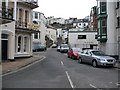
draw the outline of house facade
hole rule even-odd
[[[47,37],[51,40],[52,40],[53,43],[56,43],[57,39],[57,35],[56,34],[57,30],[55,28],[51,27],[47,27],[46,34]]]
[[[97,13],[98,25],[98,36],[99,46],[100,50],[104,51],[107,54],[112,56],[116,56],[119,55],[120,57],[120,43],[119,45],[120,39],[119,41],[120,33],[120,24],[119,26],[120,20],[120,7],[119,9],[120,5],[120,1],[118,0],[114,1],[116,2],[107,0],[103,2],[99,0],[97,0],[97,7],[98,15]]]
[[[90,26],[90,31],[97,31],[97,6],[95,6],[91,8],[90,17],[90,25],[89,28]]]
[[[14,52],[15,54],[14,50],[15,44],[14,45],[15,33],[15,25],[14,16],[16,15],[13,14],[13,10],[16,10],[14,8],[12,9],[13,8],[8,8],[8,2],[3,2],[2,0],[1,4],[1,8],[2,10],[1,14],[2,14],[0,18],[1,18],[1,22],[0,27],[1,31],[0,29],[0,45],[1,43],[0,48],[0,56],[1,60],[5,60],[9,59],[13,60],[14,58]],[[14,5],[15,7],[15,2]]]
[[[35,11],[33,13],[33,23],[35,23],[39,25],[39,32],[38,33],[34,33],[33,36],[33,42],[35,43],[39,43],[45,45],[46,45],[46,39],[45,41],[46,32],[47,26],[46,28],[47,22],[47,20],[43,13],[42,13]]]
[[[116,24],[117,36],[118,45],[118,49],[119,61],[120,59],[120,0],[117,0],[116,4],[115,2],[116,6],[116,20],[117,24],[116,22],[117,26]]]
[[[98,49],[98,42],[96,36],[97,36],[97,32],[95,31],[78,31],[70,30],[68,34],[69,41],[68,41],[71,47],[78,47],[82,49],[88,48],[93,49]]]
[[[32,11],[33,9],[38,7],[38,5],[37,0],[25,1],[20,2],[17,0],[6,0],[6,2],[2,2],[2,11],[5,11],[1,13],[6,16],[6,15],[10,15],[7,17],[13,17],[13,21],[9,23],[5,23],[4,25],[4,22],[1,26],[2,30],[1,36],[2,38],[1,42],[2,40],[2,44],[1,46],[2,50],[0,51],[2,51],[1,56],[2,56],[2,60],[8,60],[6,59],[13,60],[17,57],[28,57],[32,56],[32,33],[38,32],[38,25],[32,23]],[[11,14],[5,14],[5,12],[9,12]]]

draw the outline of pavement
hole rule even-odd
[[[8,60],[4,62],[1,64],[0,63],[0,67],[3,69],[0,69],[0,70],[2,74],[3,75],[7,73],[9,73],[19,69],[28,65],[35,62],[36,61],[40,60],[44,58],[44,56],[36,54],[31,57],[29,58],[21,58],[17,59],[14,61],[10,61]],[[120,69],[120,62],[117,62],[115,66],[115,67]]]
[[[0,66],[2,69],[2,71],[0,70],[2,74],[3,75],[17,70],[29,65],[44,58],[44,56],[40,55],[33,55],[32,57],[26,58],[19,58],[14,60],[16,61],[10,61],[8,60],[4,62],[1,63],[3,64],[0,64]]]

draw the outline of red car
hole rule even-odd
[[[81,53],[83,51],[79,48],[72,48],[70,49],[69,49],[67,54],[68,56],[68,58],[77,59],[78,59],[78,53]]]

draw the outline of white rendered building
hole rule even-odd
[[[5,17],[1,17],[5,19],[2,19],[3,21],[2,25],[0,25],[0,28],[2,28],[2,31],[0,35],[1,35],[0,41],[2,41],[2,46],[1,44],[0,48],[2,48],[1,56],[2,60],[14,60],[16,56],[17,57],[28,57],[32,56],[32,33],[37,32],[38,30],[38,26],[37,24],[33,24],[32,21],[32,11],[33,9],[38,7],[37,0],[25,1],[19,2],[19,0],[14,0],[14,3],[13,0],[7,0],[4,2],[2,2],[2,11],[4,11],[5,12],[2,12],[3,16],[5,15]],[[8,19],[8,23],[4,23],[6,18],[12,18],[15,21],[10,22],[9,19]],[[6,17],[6,12],[11,14],[7,14],[8,16]]]
[[[53,43],[56,43],[57,39],[56,31],[58,31],[54,28],[48,27],[46,31],[46,33],[47,37],[53,41]]]
[[[106,2],[100,2],[100,0],[98,0],[97,4],[98,12],[98,17],[97,15],[98,21],[98,36],[99,46],[100,50],[104,51],[107,54],[113,56],[119,55],[120,58],[120,1],[118,0],[112,1],[114,0],[106,0]]]
[[[95,31],[69,31],[68,36],[68,41],[70,46],[73,47],[78,47],[82,49],[86,48],[97,49],[98,49],[98,42],[96,38],[97,32]]]
[[[48,24],[58,23],[61,24],[65,24],[65,19],[63,18],[54,18],[54,16],[49,17],[47,18],[48,20]]]
[[[34,11],[33,14],[33,22],[38,24],[39,26],[39,32],[38,33],[34,33],[33,36],[33,42],[37,42],[42,44],[45,45],[46,45],[45,37],[46,33],[46,28],[47,30],[46,23],[47,25],[47,20],[43,13],[39,13],[41,12]]]

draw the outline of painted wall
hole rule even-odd
[[[15,21],[13,21],[13,22],[5,24],[2,24],[0,27],[1,28],[3,29],[1,29],[2,31],[1,35],[3,32],[3,34],[7,34],[8,36],[8,59],[12,60],[13,58],[14,60],[15,48]]]
[[[38,12],[34,11],[33,14],[33,21],[37,21],[40,27],[39,28],[40,34],[40,38],[36,41],[38,41],[42,44],[45,45],[46,45],[45,37],[46,33],[47,26],[46,28],[46,26],[47,20],[43,13]],[[39,14],[38,15],[38,18],[35,18],[35,13]],[[33,41],[35,41],[37,40],[33,39]],[[38,37],[39,37],[39,36],[38,35]]]
[[[61,37],[62,35],[62,28],[58,28],[60,29],[57,29],[57,38]]]
[[[56,37],[57,39],[56,33],[56,29],[48,28],[47,29],[46,35],[52,40],[53,40],[53,43],[56,42]]]
[[[69,32],[69,33],[68,37],[69,36],[68,40],[69,38],[69,43],[71,47],[75,47],[86,48],[90,48],[90,44],[98,44],[98,42],[96,38],[95,40],[95,35],[97,35],[97,32],[81,32],[77,31],[79,32],[73,31],[75,32]],[[86,39],[78,39],[78,35],[86,35]]]
[[[99,41],[99,48],[107,54],[110,55],[117,55],[118,53],[118,43],[117,39],[118,37],[116,27],[116,7],[114,6],[116,6],[115,2],[107,2],[107,16],[108,14],[107,19],[107,40],[108,38],[107,42],[103,43],[100,43]]]

